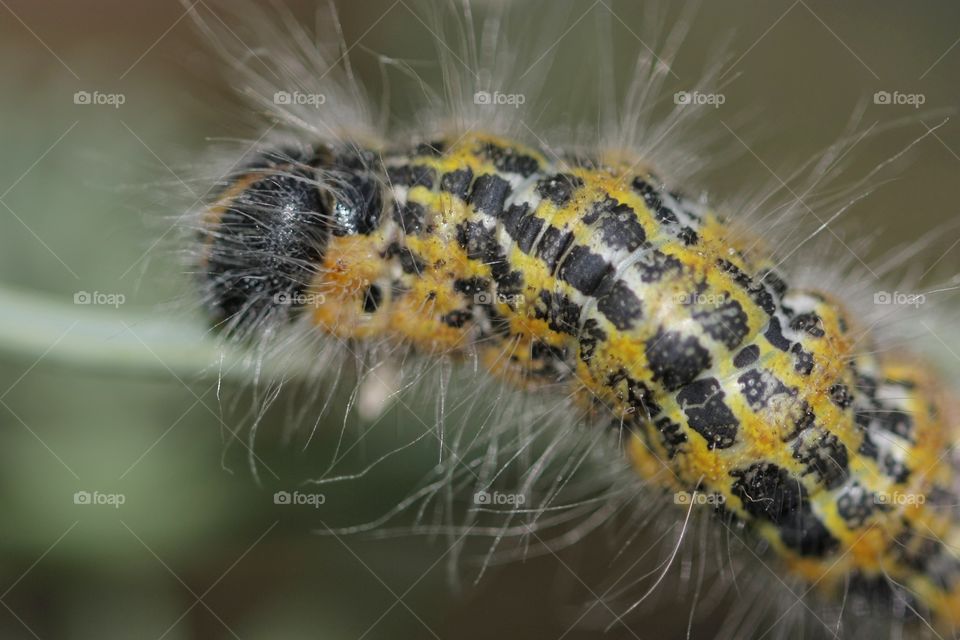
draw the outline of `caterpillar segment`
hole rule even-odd
[[[290,319],[306,315],[319,330],[343,340],[394,340],[426,353],[476,354],[491,372],[527,389],[558,385],[625,431],[626,453],[639,474],[671,490],[713,495],[722,522],[740,521],[772,547],[789,571],[830,596],[900,603],[947,630],[960,626],[956,464],[949,452],[958,418],[957,404],[926,365],[903,354],[878,354],[869,334],[826,292],[791,287],[756,241],[702,204],[666,187],[643,163],[621,156],[566,162],[496,136],[475,134],[394,150],[321,147],[265,156],[234,175],[205,216],[204,287],[214,320],[236,327],[255,326],[268,314]]]

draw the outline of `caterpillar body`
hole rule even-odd
[[[294,136],[266,145],[218,180],[219,193],[201,210],[195,269],[210,322],[228,334],[257,340],[296,325],[339,344],[409,348],[428,357],[475,359],[496,378],[525,391],[569,396],[592,417],[593,430],[615,430],[629,464],[650,490],[711,496],[720,522],[741,524],[774,551],[786,573],[834,603],[856,595],[881,610],[903,611],[910,624],[953,634],[960,623],[960,524],[955,507],[960,463],[951,453],[960,412],[955,396],[921,358],[884,348],[837,293],[794,284],[761,237],[730,212],[717,210],[660,177],[656,156],[603,142],[587,152],[574,144],[560,150],[519,140],[496,118],[478,118],[401,144],[383,142],[363,125],[351,78],[332,73],[323,86],[337,121],[306,126],[315,113],[269,107],[294,125]],[[280,61],[282,73],[330,73],[335,53],[308,49]],[[277,85],[259,74],[254,90],[261,106]],[[652,60],[643,78],[656,87],[664,74]]]
[[[314,148],[305,155],[277,151],[236,175],[209,213],[205,283],[215,319],[239,325],[275,312],[291,319],[302,313],[321,331],[352,341],[388,337],[428,353],[477,354],[490,371],[530,388],[563,382],[577,398],[629,432],[625,448],[639,474],[669,488],[722,495],[725,515],[747,522],[779,552],[789,569],[827,592],[858,588],[875,592],[892,580],[916,596],[910,607],[932,611],[942,624],[954,625],[960,615],[960,563],[947,545],[955,544],[956,522],[936,507],[952,501],[955,469],[943,455],[957,408],[921,363],[893,356],[872,356],[840,303],[825,292],[792,288],[771,262],[706,206],[664,186],[655,175],[622,162],[579,158],[574,166],[549,161],[543,152],[492,136],[475,134],[400,150]],[[926,497],[906,506],[885,498],[899,494]]]

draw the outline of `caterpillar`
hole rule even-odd
[[[211,323],[229,334],[253,340],[298,326],[342,344],[408,348],[427,358],[475,359],[492,376],[529,393],[567,395],[591,417],[584,429],[613,429],[629,465],[651,490],[711,497],[719,522],[738,523],[769,547],[787,573],[834,602],[858,594],[880,609],[902,608],[912,624],[952,634],[960,622],[960,530],[954,510],[958,461],[949,454],[959,413],[956,398],[925,361],[908,353],[883,351],[841,294],[794,283],[762,239],[736,221],[737,211],[722,211],[659,175],[655,158],[617,146],[555,148],[504,136],[495,121],[392,141],[349,132],[355,123],[323,122],[327,135],[314,128],[255,152],[218,182],[218,193],[200,211],[197,281]]]

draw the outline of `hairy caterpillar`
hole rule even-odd
[[[426,136],[406,145],[369,139],[351,123],[325,122],[329,136],[312,129],[261,151],[222,181],[220,196],[202,213],[201,288],[215,324],[246,336],[262,336],[296,323],[340,340],[412,347],[423,355],[475,356],[492,373],[533,393],[545,389],[570,395],[591,412],[595,430],[607,422],[622,430],[625,451],[637,473],[655,487],[716,496],[724,519],[743,523],[773,548],[789,572],[834,600],[856,592],[887,607],[897,598],[919,618],[930,617],[938,629],[952,630],[960,613],[955,521],[951,513],[955,469],[947,448],[957,411],[952,398],[920,361],[898,354],[877,353],[868,331],[831,292],[793,286],[770,252],[734,222],[657,176],[654,157],[609,145],[588,153],[574,146],[559,151],[504,137],[496,121]],[[907,505],[893,499],[899,495],[922,497]]]

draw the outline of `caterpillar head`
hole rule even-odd
[[[200,269],[205,305],[214,325],[230,333],[247,333],[290,320],[311,300],[310,290],[322,276],[325,252],[332,236],[369,234],[378,227],[382,208],[381,186],[371,169],[374,154],[350,152],[337,153],[324,146],[310,151],[284,149],[260,154],[226,179],[216,200],[206,209],[203,219],[203,246]]]

